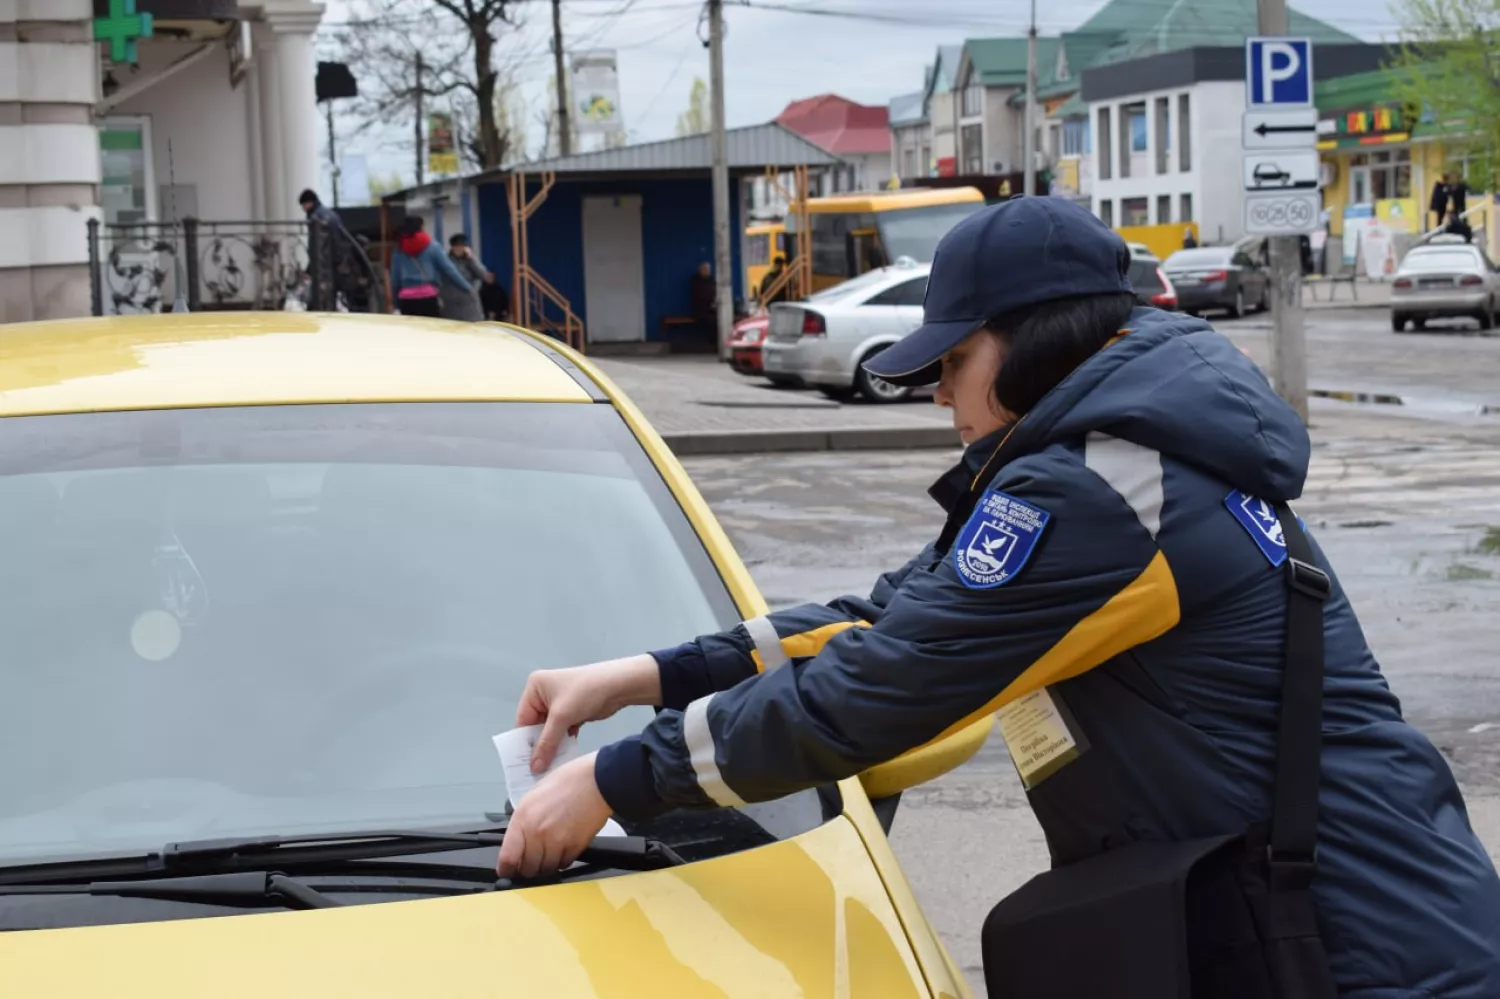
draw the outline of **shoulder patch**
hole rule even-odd
[[[1275,507],[1268,502],[1235,489],[1225,499],[1225,506],[1257,544],[1263,554],[1273,566],[1281,566],[1287,558],[1287,549]]]
[[[1050,518],[1048,512],[993,488],[984,494],[954,543],[953,560],[959,579],[971,589],[988,589],[1000,586],[1018,575],[1031,555]]]

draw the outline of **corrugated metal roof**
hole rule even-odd
[[[650,143],[646,143],[517,165],[513,169],[529,172],[552,171],[559,174],[709,170],[713,166],[709,135],[705,133]],[[841,160],[777,123],[726,130],[726,144],[730,170],[758,170],[768,166],[824,166],[838,164]]]

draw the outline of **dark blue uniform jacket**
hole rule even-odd
[[[882,578],[869,596],[788,609],[659,654],[665,707],[642,735],[604,748],[595,763],[601,791],[620,816],[763,800],[849,776],[943,735],[1045,688],[1082,750],[1051,773],[1041,770],[1028,795],[1059,864],[1137,837],[1185,839],[1235,833],[1269,817],[1287,596],[1280,565],[1287,555],[1269,502],[1295,500],[1302,491],[1311,449],[1306,428],[1248,359],[1204,322],[1142,308],[1126,333],[1076,370],[1009,431],[977,443],[932,492],[964,519],[905,567]],[[1404,720],[1337,579],[1326,609],[1326,668],[1316,900],[1341,992],[1362,999],[1500,998],[1500,878],[1473,831],[1452,772],[1432,744]]]

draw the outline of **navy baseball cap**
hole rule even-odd
[[[1088,210],[1063,197],[1018,197],[986,208],[962,220],[940,240],[935,252],[925,295],[923,325],[864,364],[866,371],[899,385],[927,385],[939,380],[941,357],[997,315],[1051,300],[1101,294],[1134,293],[1128,277],[1130,253],[1123,239]]]

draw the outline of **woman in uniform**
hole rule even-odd
[[[1057,866],[1079,863],[1121,844],[1150,840],[1180,842],[1237,833],[1271,815],[1291,592],[1284,567],[1321,579],[1321,749],[1311,752],[1317,864],[1309,886],[1326,961],[1339,995],[1373,999],[1476,999],[1500,996],[1500,879],[1472,827],[1447,761],[1402,715],[1325,556],[1313,547],[1298,561],[1277,514],[1302,493],[1311,450],[1307,429],[1248,358],[1202,320],[1133,306],[1125,243],[1088,212],[1063,198],[1004,201],[962,221],[940,243],[931,270],[922,327],[866,364],[873,374],[900,384],[933,384],[966,447],[962,460],[930,490],[948,519],[938,539],[862,597],[784,610],[667,650],[531,676],[516,723],[545,725],[533,762],[544,769],[567,730],[635,703],[662,708],[643,732],[556,769],[518,805],[498,855],[502,875],[555,871],[576,857],[612,813],[629,821],[676,808],[732,807],[852,776],[1028,696],[1055,716],[1079,751],[1063,766],[1044,766],[1011,749]]]

